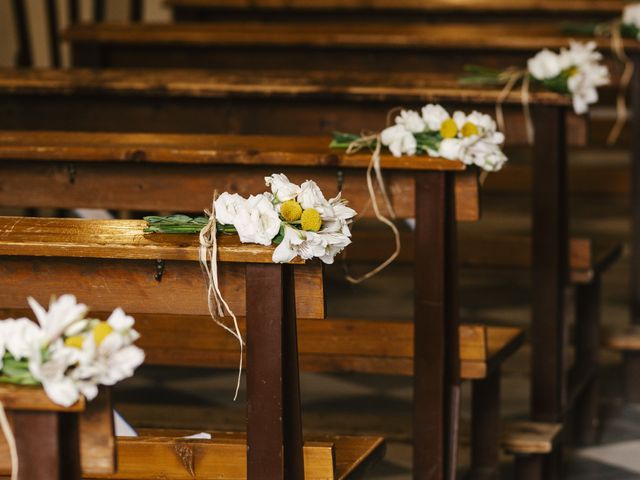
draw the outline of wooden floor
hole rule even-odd
[[[410,443],[411,381],[407,378],[385,376],[305,374],[302,378],[305,429],[312,433],[382,434],[389,440],[386,459],[367,477],[380,480],[409,479],[411,452]],[[196,429],[241,430],[244,422],[244,397],[232,402],[235,373],[173,368],[144,368],[134,377],[116,388],[117,407],[134,426]],[[605,420],[603,435],[604,445],[569,456],[569,479],[606,479],[626,480],[640,477],[640,465],[633,465],[633,455],[627,456],[626,468],[606,464],[616,461],[617,454],[630,446],[623,441],[640,435],[640,407],[620,407],[617,373],[618,356],[603,351],[603,377]],[[354,286],[343,280],[341,264],[329,269],[328,314],[335,317],[362,316],[408,320],[412,314],[412,278],[410,266],[396,266],[364,285]],[[463,319],[527,327],[529,320],[529,280],[527,274],[505,271],[497,272],[463,271],[461,296]],[[572,230],[574,234],[609,240],[626,240],[628,233],[628,201],[623,197],[590,195],[572,197]],[[481,225],[464,225],[464,229],[499,229],[507,233],[525,233],[529,227],[527,217],[521,214],[528,208],[528,198],[522,195],[492,194],[484,199],[485,217]],[[506,419],[524,418],[527,414],[529,350],[526,346],[504,367],[503,409]],[[626,254],[604,278],[603,324],[610,326],[626,325],[627,261]],[[611,153],[607,159],[596,155],[573,154],[571,162],[625,165],[625,153]],[[463,425],[461,469],[467,462],[468,426]],[[465,385],[463,413],[468,418],[470,389]],[[505,473],[511,468],[506,457],[504,467]]]

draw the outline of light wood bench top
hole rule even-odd
[[[499,23],[479,23],[451,22],[430,24],[423,22],[403,23],[383,22],[295,22],[291,21],[251,22],[228,21],[211,23],[152,23],[131,25],[110,23],[73,25],[61,37],[73,43],[87,43],[107,45],[158,45],[231,46],[267,46],[321,48],[367,48],[425,50],[468,50],[536,51],[545,48],[567,47],[570,36],[563,32],[564,23],[555,21],[536,22],[518,21],[507,21]],[[625,39],[624,44],[626,51],[640,51],[640,45],[635,39]],[[607,38],[595,38],[599,48],[609,50],[612,42]]]
[[[615,14],[621,12],[626,2],[619,0],[576,0],[572,1],[552,0],[511,0],[507,2],[500,0],[166,0],[165,3],[171,7],[223,8],[234,9],[254,8],[261,9],[297,9],[324,10],[328,9],[347,10],[392,10],[403,9],[429,12],[452,11],[479,12],[487,11],[508,12],[526,12],[535,11]]]
[[[554,443],[562,429],[562,424],[523,421],[519,422],[511,422],[504,425],[502,437],[502,447],[510,453],[523,454],[547,454],[552,452]]]
[[[640,326],[636,325],[632,325],[623,329],[608,331],[605,336],[605,345],[613,350],[626,351],[640,351]]]
[[[223,165],[297,166],[314,167],[366,168],[370,164],[371,154],[366,150],[359,154],[348,155],[342,150],[330,150],[330,137],[212,135],[72,132],[28,131],[0,131],[0,159],[18,159],[51,161],[106,162],[137,162]],[[386,169],[431,170],[465,170],[463,162],[430,157],[425,155],[396,157],[384,152],[381,156],[381,166]]]
[[[232,72],[200,70],[153,69],[112,69],[96,70],[75,68],[71,69],[0,69],[0,94],[55,94],[60,95],[97,94],[190,97],[203,98],[210,97],[223,98],[240,96],[262,98],[284,97],[289,98],[345,98],[367,100],[403,102],[454,102],[480,104],[495,104],[501,92],[502,88],[486,87],[460,86],[457,74],[438,74],[378,73],[322,71],[242,71]],[[531,91],[530,104],[570,105],[572,100],[568,96],[546,91]],[[520,92],[511,92],[504,101],[508,104],[522,105]]]
[[[160,234],[145,234],[143,230],[147,224],[142,220],[93,220],[19,217],[0,217],[0,255],[21,256],[72,257],[181,260],[199,261],[198,251],[199,243],[198,235]],[[262,263],[272,263],[273,247],[241,243],[236,235],[218,235],[218,257],[221,262]],[[290,263],[305,263],[297,258]]]
[[[85,400],[82,396],[79,401],[75,404],[69,407],[61,407],[50,400],[42,387],[19,386],[8,384],[0,383],[0,401],[7,410],[49,411],[54,412],[80,412],[85,410]]]

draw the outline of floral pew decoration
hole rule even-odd
[[[521,82],[522,102],[525,113],[529,142],[532,143],[534,135],[528,104],[529,89],[532,84],[549,91],[570,95],[575,113],[584,114],[588,112],[590,106],[598,101],[598,88],[610,84],[609,68],[602,64],[602,54],[596,51],[595,41],[586,43],[571,41],[569,49],[563,48],[558,53],[545,48],[528,60],[526,69],[510,68],[502,71],[469,64],[466,68],[467,74],[460,79],[460,84],[504,86],[496,106],[496,116],[501,131],[504,131],[504,119],[502,111],[502,104],[507,95]]]
[[[88,400],[93,400],[98,395],[98,385],[110,386],[132,376],[136,368],[142,364],[145,357],[143,351],[133,344],[140,336],[134,328],[134,319],[118,307],[105,322],[87,316],[89,310],[86,305],[78,303],[75,296],[67,294],[58,298],[52,297],[47,311],[31,296],[28,300],[38,323],[26,318],[0,320],[0,383],[5,383],[26,386],[41,386],[52,402],[63,407],[71,407],[83,396]],[[3,406],[0,401],[0,426],[8,444],[12,467],[11,479],[17,480],[19,460],[15,438]]]
[[[155,216],[144,217],[147,224],[146,233],[183,234],[198,234],[200,238],[200,263],[205,273],[207,284],[209,313],[214,321],[238,340],[240,348],[238,376],[234,398],[237,398],[241,381],[244,341],[241,334],[236,316],[223,298],[218,285],[217,264],[217,247],[216,238],[218,234],[237,235],[242,243],[252,243],[268,246],[277,245],[271,257],[274,263],[288,263],[296,257],[306,260],[317,258],[327,264],[333,263],[336,256],[351,243],[350,225],[357,214],[340,195],[327,200],[315,181],[308,180],[300,185],[294,184],[283,174],[274,174],[265,178],[265,183],[272,191],[244,198],[237,194],[222,193],[217,199],[215,193],[211,211],[205,211],[206,215],[194,218],[185,215]],[[226,325],[223,319],[226,315],[232,318],[233,328]]]
[[[616,103],[617,109],[617,118],[606,142],[610,145],[615,144],[629,116],[626,104],[627,91],[633,77],[634,69],[634,64],[627,55],[624,48],[623,38],[640,40],[640,3],[630,3],[624,7],[621,17],[602,23],[573,23],[565,25],[563,29],[564,33],[571,34],[604,37],[609,37],[611,42],[611,49],[623,67]]]
[[[380,164],[380,156],[383,146],[387,148],[395,158],[404,155],[427,155],[455,161],[460,161],[466,165],[479,167],[483,172],[480,178],[481,184],[488,173],[500,170],[508,160],[502,149],[506,136],[497,130],[496,122],[488,115],[475,111],[467,115],[461,111],[455,111],[452,115],[439,104],[426,104],[419,113],[412,110],[396,109],[389,112],[389,116],[399,110],[399,114],[395,118],[395,124],[386,128],[379,133],[365,133],[360,135],[336,132],[330,144],[330,148],[346,150],[346,154],[352,154],[366,148],[373,152],[367,171],[367,184],[372,206],[377,219],[391,229],[395,239],[395,250],[383,263],[356,279],[347,273],[346,279],[352,283],[359,283],[374,276],[388,266],[399,256],[401,248],[400,234],[396,226],[392,221],[396,219],[396,215],[386,190]],[[376,184],[385,204],[390,219],[383,214],[379,206],[374,188],[374,173]]]

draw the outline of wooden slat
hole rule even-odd
[[[329,149],[330,137],[231,135],[211,135],[124,133],[0,131],[0,159],[55,161],[145,163],[166,163],[196,165],[239,165],[359,168],[367,168],[371,159],[371,154],[366,152],[348,155],[342,150]],[[465,170],[463,162],[430,157],[426,155],[396,157],[384,152],[381,157],[381,168],[392,170]]]
[[[105,259],[173,260],[199,261],[199,240],[197,235],[185,235],[145,234],[143,231],[147,224],[142,220],[94,220],[16,217],[0,217],[0,255],[11,256],[100,258]],[[261,263],[271,263],[274,247],[268,247],[252,244],[242,244],[236,235],[226,236],[218,235],[218,258],[220,262]],[[304,263],[301,259],[297,258],[291,263]]]
[[[502,88],[482,88],[458,85],[458,74],[420,74],[397,73],[390,77],[386,74],[369,72],[364,77],[360,71],[350,74],[333,71],[253,71],[219,72],[212,70],[115,69],[97,70],[75,68],[62,70],[43,69],[31,70],[0,69],[0,92],[28,94],[62,93],[67,95],[104,92],[127,94],[205,97],[225,97],[242,94],[256,97],[277,96],[312,96],[321,97],[329,94],[335,97],[376,97],[378,101],[387,98],[397,101],[420,101],[489,103],[494,105],[501,93]],[[566,96],[546,91],[532,91],[529,99],[532,104],[570,105],[570,100]],[[521,106],[521,98],[519,92],[513,92],[505,98],[505,103]]]
[[[312,177],[329,197],[338,190],[338,175],[343,176],[342,193],[354,209],[366,217],[373,217],[364,170],[370,159],[368,155],[357,158],[327,154],[327,139],[291,140],[291,150],[278,151],[276,145],[287,145],[288,138],[281,143],[274,137],[258,137],[255,144],[251,137],[178,135],[116,134],[80,134],[45,132],[14,133],[4,131],[0,139],[0,179],[0,205],[22,207],[141,209],[186,212],[201,212],[210,202],[213,191],[226,191],[248,195],[265,190],[264,177],[278,171],[286,173],[292,181],[301,182]],[[460,163],[419,157],[404,157],[400,159],[384,156],[385,182],[397,215],[401,218],[414,217],[415,184],[410,168],[462,168]],[[457,218],[461,221],[477,221],[480,215],[476,168],[456,176],[456,196]],[[227,164],[246,163],[246,168],[242,169]],[[261,166],[257,163],[272,163],[273,167]]]
[[[75,404],[69,407],[62,407],[52,402],[41,387],[26,387],[0,383],[0,401],[7,410],[47,411],[60,412],[81,412],[85,410],[85,401],[83,397]]]
[[[640,351],[640,327],[632,325],[620,330],[613,330],[606,333],[604,340],[604,344],[610,349],[622,351]]]
[[[562,424],[544,423],[523,421],[525,422],[511,422],[504,425],[502,437],[502,444],[503,448],[512,453],[523,454],[545,454],[550,453],[553,449],[553,445],[559,434],[562,428]]]
[[[314,320],[300,318],[298,322],[299,347],[301,368],[306,371],[348,371],[404,375],[413,375],[413,326],[411,322],[355,319],[338,319]],[[214,324],[209,316],[179,315],[172,314],[162,315],[138,314],[136,318],[136,328],[143,334],[138,343],[145,351],[147,364],[163,365],[204,366],[223,368],[233,368],[237,366],[239,350],[236,340]],[[513,327],[489,327],[478,325],[461,325],[460,330],[460,344],[461,376],[466,379],[483,378],[495,364],[503,361],[521,345],[523,338],[523,330]],[[20,309],[5,309],[0,310],[2,316],[31,316],[30,312]],[[244,319],[240,317],[239,322],[242,333],[245,328]],[[191,333],[187,336],[179,334],[186,330]]]
[[[131,45],[141,44],[165,46],[169,44],[203,46],[212,45],[217,47],[257,45],[266,46],[290,46],[314,48],[370,48],[399,49],[478,50],[487,49],[512,51],[517,50],[531,51],[546,48],[560,48],[566,46],[568,37],[563,31],[564,23],[555,21],[538,22],[512,21],[497,23],[436,23],[414,22],[410,23],[374,22],[291,22],[283,21],[261,22],[231,22],[201,23],[151,24],[75,24],[63,32],[62,39],[76,43]],[[601,49],[611,48],[610,40],[602,37],[593,38]],[[635,40],[624,40],[624,48],[630,52],[640,49]]]
[[[42,304],[47,304],[51,296],[72,292],[95,311],[111,311],[118,305],[131,314],[145,314],[208,315],[205,282],[198,262],[167,261],[161,282],[155,279],[156,260],[140,260],[8,256],[0,258],[0,305],[6,308],[24,308],[27,296],[33,296]],[[321,265],[315,262],[295,268],[296,310],[298,318],[324,318],[325,313]],[[243,264],[219,263],[219,281],[222,294],[236,315],[246,315],[245,275],[247,270]]]
[[[217,9],[293,9],[326,10],[330,9],[341,10],[395,10],[402,9],[429,12],[455,11],[476,12],[484,12],[488,11],[497,13],[512,12],[530,12],[534,11],[612,14],[620,13],[626,2],[622,0],[579,0],[569,1],[547,0],[512,0],[508,2],[496,0],[344,0],[166,0],[166,4],[172,7],[192,7]]]
[[[115,473],[117,467],[116,456],[116,448],[113,413],[113,408],[111,400],[111,391],[109,387],[100,386],[99,396],[87,403],[87,409],[79,416],[80,454],[82,471],[109,474]]]

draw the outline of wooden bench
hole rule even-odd
[[[523,422],[512,422],[505,427],[502,439],[502,448],[516,456],[514,477],[518,480],[541,479],[553,479],[558,466],[553,463],[559,461],[559,457],[556,453],[555,447],[559,440],[562,430],[562,424]]]
[[[118,305],[131,314],[207,315],[208,311],[206,292],[200,269],[197,236],[143,234],[144,221],[97,221],[66,219],[34,219],[18,217],[4,217],[0,221],[0,268],[5,278],[0,289],[0,305],[12,309],[22,307],[25,297],[33,294],[39,301],[67,291],[72,286],[74,293],[96,311],[107,311]],[[247,431],[246,478],[285,478],[284,467],[295,477],[301,478],[304,465],[301,428],[297,354],[296,318],[324,318],[324,308],[321,265],[296,260],[286,265],[271,263],[273,248],[250,244],[240,244],[237,238],[221,236],[218,243],[219,279],[223,295],[236,314],[245,316],[247,324]],[[371,439],[369,454],[379,455],[380,439]],[[208,324],[211,329],[219,329],[210,319]],[[332,461],[323,467],[325,471],[334,465]],[[244,454],[236,462],[243,463]]]
[[[75,404],[66,408],[58,406],[48,398],[41,387],[28,387],[3,384],[0,387],[0,402],[4,405],[15,439],[19,465],[18,472],[18,480],[78,480],[86,474],[109,475],[116,471],[116,456],[111,402],[109,389],[101,388],[99,395],[91,402],[85,402],[83,397]],[[9,449],[4,436],[0,433],[0,475],[10,475],[11,469]]]

